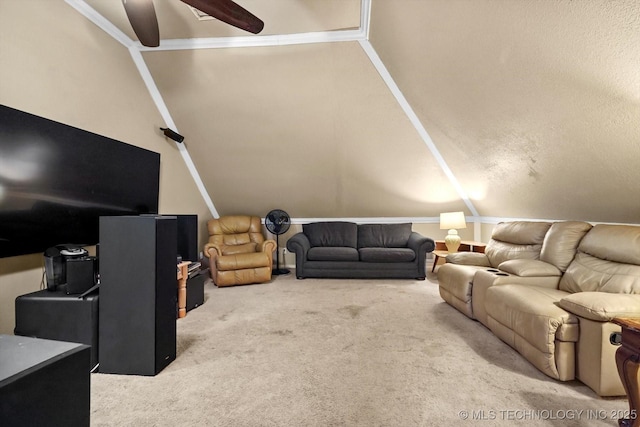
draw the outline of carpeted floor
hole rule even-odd
[[[564,383],[546,377],[479,323],[471,320],[440,300],[436,277],[431,274],[426,281],[398,280],[296,280],[292,273],[265,284],[217,289],[212,283],[205,284],[205,303],[178,321],[178,348],[176,360],[155,377],[92,374],[91,419],[92,426],[441,426],[446,425],[615,426],[619,415],[628,411],[626,398],[601,399],[579,381]]]

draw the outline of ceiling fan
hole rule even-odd
[[[183,2],[223,22],[254,34],[260,33],[264,26],[264,22],[239,5],[231,0],[180,0]],[[159,30],[153,0],[122,0],[127,15],[133,29],[140,41],[144,46],[153,47],[159,46]]]

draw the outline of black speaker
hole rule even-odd
[[[66,292],[68,294],[81,294],[83,293],[95,285],[96,277],[96,261],[95,257],[83,257],[85,258],[71,259],[66,260],[66,277],[67,281]]]
[[[176,329],[177,281],[176,268],[177,246],[177,221],[175,217],[165,216],[114,216],[100,218],[100,279],[99,354],[99,371],[105,373],[147,375],[155,375],[176,358]]]
[[[198,234],[198,216],[195,214],[165,214],[165,216],[174,216],[177,220],[177,247],[178,255],[185,261],[199,261]],[[144,215],[147,216],[156,216],[154,215]]]
[[[199,257],[198,250],[198,215],[175,215],[177,219],[177,246],[178,254],[186,261],[198,261]]]

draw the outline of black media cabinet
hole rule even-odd
[[[18,336],[0,335],[0,423],[3,427],[44,426],[56,427],[79,426],[90,426],[90,349],[87,345]]]
[[[91,370],[98,364],[98,327],[99,297],[97,293],[93,293],[81,298],[77,295],[68,295],[62,290],[51,291],[43,290],[16,297],[15,310],[16,325],[14,331],[15,335],[79,343],[91,346]]]

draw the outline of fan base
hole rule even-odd
[[[272,271],[272,275],[285,275],[290,273],[290,270],[288,269],[275,269],[273,270]]]

